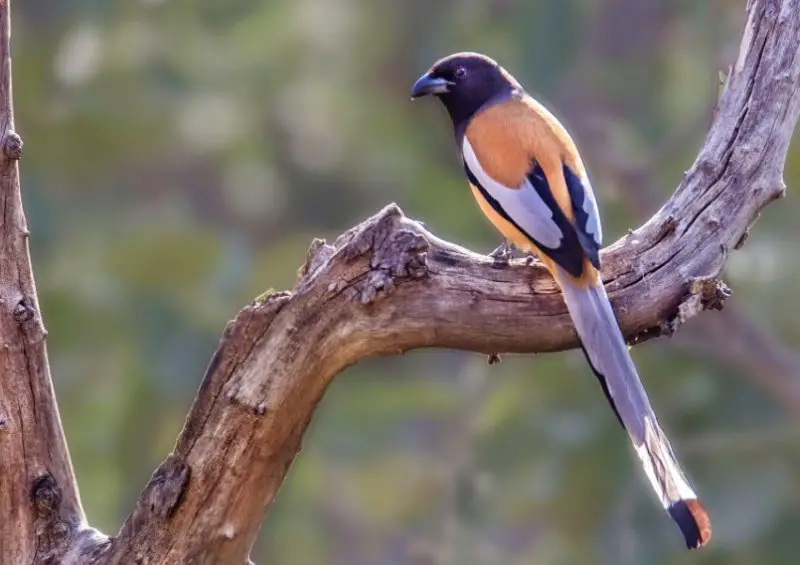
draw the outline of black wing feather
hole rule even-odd
[[[589,219],[589,215],[584,208],[584,204],[587,197],[585,188],[579,177],[564,163],[563,171],[572,206],[575,219],[575,229],[581,245],[585,253],[595,268],[600,268],[599,252],[600,246],[593,236],[587,232],[587,228]]]

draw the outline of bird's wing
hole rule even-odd
[[[461,141],[461,151],[466,171],[472,183],[491,207],[559,266],[577,278],[584,273],[584,259],[588,259],[595,268],[599,268],[599,251],[602,240],[602,229],[596,200],[576,147],[565,128],[547,109],[527,95],[521,95],[485,108],[471,120]]]
[[[564,228],[557,219],[560,210],[551,206],[534,187],[529,178],[525,178],[519,186],[508,187],[490,177],[479,161],[468,139],[465,136],[462,151],[465,169],[470,181],[499,206],[501,215],[508,216],[516,226],[538,244],[548,248],[555,249],[561,245],[564,235]],[[539,167],[535,174],[545,179]]]
[[[574,218],[574,224],[579,240],[584,251],[595,267],[599,268],[599,251],[602,244],[602,230],[598,207],[588,176],[576,174],[566,162],[563,166],[563,174],[570,197]]]
[[[471,183],[492,208],[552,260],[575,277],[581,277],[585,256],[595,262],[598,246],[593,244],[589,246],[593,253],[584,252],[583,238],[593,243],[591,236],[581,237],[576,224],[570,220],[559,205],[551,189],[551,185],[541,165],[529,162],[529,171],[517,186],[509,187],[491,177],[479,160],[468,138],[464,136],[462,151],[465,170]],[[576,219],[588,226],[591,222],[589,214],[575,214]],[[576,186],[575,192],[582,196],[581,207],[585,203],[585,192]]]

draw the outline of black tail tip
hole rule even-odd
[[[709,518],[705,510],[697,499],[684,499],[674,503],[669,507],[668,511],[672,519],[675,521],[684,537],[686,545],[688,549],[698,549],[707,543],[711,536],[711,527]]]

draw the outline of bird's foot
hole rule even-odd
[[[512,251],[511,246],[505,239],[503,243],[494,250],[487,255],[494,260],[495,265],[500,266],[507,266],[509,263],[512,256]]]

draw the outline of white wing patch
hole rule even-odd
[[[551,249],[556,249],[560,247],[563,235],[562,231],[554,220],[552,211],[526,178],[518,188],[509,188],[491,178],[485,171],[479,162],[466,136],[464,136],[462,151],[464,160],[469,169],[484,190],[497,201],[508,216],[526,233],[540,244]],[[595,217],[597,217],[595,204]]]
[[[585,195],[582,208],[588,216],[586,228],[587,234],[591,235],[599,247],[602,243],[602,229],[600,221],[599,210],[588,176],[584,175],[580,180],[583,186]]]

